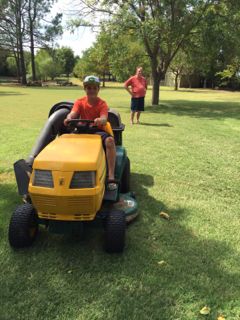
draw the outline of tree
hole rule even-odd
[[[0,37],[3,47],[7,48],[12,50],[16,60],[16,64],[18,69],[21,74],[21,84],[27,84],[26,75],[26,67],[24,57],[24,46],[26,26],[25,20],[27,0],[14,0],[4,1],[4,0],[0,2],[0,22]]]
[[[72,49],[67,47],[64,47],[57,49],[54,51],[54,55],[56,60],[62,67],[63,73],[67,74],[67,77],[69,77],[69,75],[73,70],[75,63],[74,53]]]
[[[105,81],[104,81],[106,74],[111,74],[120,81],[126,80],[130,75],[135,73],[137,66],[141,65],[144,69],[144,73],[148,76],[150,73],[150,68],[149,61],[143,46],[138,40],[136,40],[134,35],[130,32],[123,34],[117,29],[105,25],[99,34],[96,41],[91,48],[85,51],[82,58],[77,63],[74,69],[74,74],[81,78],[83,78],[86,74],[93,73],[99,75],[103,80],[103,86],[105,85]]]
[[[7,75],[8,71],[7,63],[7,59],[9,55],[9,51],[7,50],[1,49],[0,47],[0,75]]]
[[[52,80],[53,79],[61,73],[62,69],[61,65],[56,61],[54,61],[54,60],[47,50],[43,49],[42,49],[38,51],[36,55],[36,71],[38,78],[39,78],[45,81],[49,76]]]
[[[15,57],[8,57],[7,60],[7,67],[9,75],[14,76],[18,75],[17,74],[17,69],[16,62],[14,58]]]
[[[43,24],[42,22],[46,14],[49,13],[54,1],[55,0],[28,0],[27,12],[28,18],[28,32],[30,45],[31,57],[32,80],[34,81],[36,80],[35,61],[35,48],[36,44],[42,47],[48,47],[48,44],[54,40],[58,35],[62,34],[62,29],[61,24],[62,14],[57,14],[50,22]]]
[[[179,83],[181,79],[182,74],[183,75],[187,76],[189,84],[189,87],[191,87],[190,79],[190,75],[193,74],[194,70],[194,65],[192,61],[192,57],[190,56],[189,51],[185,51],[186,48],[182,49],[180,49],[175,57],[172,61],[169,68],[173,73],[175,77],[175,83],[174,88],[177,92],[179,85]]]
[[[216,0],[194,0],[190,1],[182,0],[160,1],[144,0],[146,1],[138,0],[119,1],[113,0],[104,0],[96,2],[95,0],[84,1],[79,0],[80,5],[78,14],[84,13],[84,17],[91,14],[102,13],[106,16],[108,14],[111,18],[113,23],[117,24],[126,30],[133,30],[136,36],[142,40],[151,63],[151,70],[153,81],[153,87],[152,104],[159,104],[159,90],[160,80],[164,78],[171,62],[186,40],[190,37],[191,33],[203,18],[207,10]]]
[[[61,14],[56,16],[50,23],[42,23],[44,16],[50,9],[54,0],[0,0],[0,44],[2,47],[11,51],[16,61],[18,77],[21,77],[22,84],[26,84],[26,65],[24,57],[24,52],[26,48],[30,48],[31,54],[32,75],[35,80],[35,74],[34,51],[36,44],[43,46],[46,46],[61,30],[60,24]]]
[[[235,90],[240,88],[240,56],[239,58],[235,58],[233,62],[232,60],[232,64],[226,66],[226,67],[227,68],[222,71],[217,73],[216,75],[219,76],[220,80],[220,86],[223,87],[230,87],[230,88]]]
[[[96,50],[93,45],[93,47],[90,48],[84,51],[82,56],[77,62],[74,68],[74,74],[78,77],[82,79],[87,75],[90,74],[94,74],[100,76],[96,58]]]
[[[206,13],[204,18],[192,34],[190,43],[187,47],[187,53],[190,58],[193,69],[203,78],[203,87],[209,87],[213,88],[219,85],[220,78],[219,73],[226,69],[228,65],[234,63],[234,59],[240,56],[240,41],[238,35],[240,31],[240,16],[239,12],[240,6],[240,2],[222,0],[216,5],[209,8]]]
[[[145,76],[149,76],[151,72],[150,71],[150,66],[148,57],[146,53],[145,49],[140,40],[136,39],[136,38],[132,32],[127,32],[123,33],[116,29],[110,28],[107,31],[108,39],[107,44],[109,48],[109,60],[110,70],[113,75],[120,81],[125,81],[130,75],[135,74],[136,69],[138,66],[142,66],[144,71]]]

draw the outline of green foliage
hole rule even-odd
[[[44,28],[44,32],[42,36],[44,43],[48,46],[54,43],[55,39],[63,33],[63,29],[61,24],[62,20],[62,13],[58,13],[51,21],[50,24],[45,25]]]
[[[108,37],[106,37],[105,33],[100,33],[98,37],[97,36],[97,40],[93,45],[93,46],[85,51],[80,59],[78,60],[74,69],[74,73],[77,77],[82,78],[88,74],[94,74],[104,78],[106,74],[110,73],[109,62],[109,46]]]
[[[102,11],[110,14],[112,26],[117,26],[124,31],[132,30],[136,38],[140,39],[144,46],[146,52],[150,59],[151,70],[153,81],[153,92],[152,103],[157,105],[159,101],[159,86],[160,82],[164,77],[171,63],[178,51],[190,37],[192,32],[204,17],[207,9],[216,0],[209,0],[205,1],[201,0],[189,1],[182,0],[176,1],[153,1],[149,0],[145,1],[140,0],[134,1],[123,1],[108,0],[101,1],[89,0],[88,2],[80,1],[82,7],[80,11],[85,18],[85,10],[97,13]]]
[[[39,78],[43,80],[47,80],[48,76],[49,77],[52,79],[57,76],[61,74],[63,69],[59,62],[54,61],[50,54],[45,50],[41,49],[42,50],[39,50],[36,56],[36,69],[38,77]]]
[[[7,60],[7,65],[8,71],[10,76],[16,76],[17,74],[17,68],[15,58],[11,57],[8,57]]]
[[[238,59],[234,59],[233,64],[229,65],[222,71],[217,73],[216,76],[218,76],[220,79],[220,86],[223,87],[229,87],[233,89],[240,89],[240,60]]]
[[[62,66],[63,73],[68,75],[67,76],[73,71],[73,69],[75,62],[74,53],[72,49],[67,47],[61,47],[63,48],[56,49],[54,53],[54,57],[58,64]]]
[[[77,62],[74,68],[74,75],[79,78],[82,79],[87,75],[90,74],[101,75],[97,72],[99,71],[96,58],[97,55],[95,50],[93,46],[92,48],[88,49],[85,51],[84,51],[83,55]]]
[[[108,42],[111,44],[109,61],[111,73],[115,75],[118,81],[125,81],[131,75],[135,74],[136,68],[138,66],[142,66],[144,71],[145,76],[150,76],[150,62],[143,45],[138,39],[136,39],[135,35],[130,32],[125,33],[109,33],[111,37]]]
[[[26,84],[26,69],[25,65],[29,65],[25,60],[25,56],[24,51],[26,47],[30,47],[31,54],[32,74],[35,81],[35,74],[34,51],[37,45],[37,44],[41,47],[51,46],[58,35],[62,33],[61,22],[62,14],[58,14],[48,23],[45,18],[49,12],[55,0],[25,0],[21,1],[15,0],[11,1],[1,1],[0,6],[0,46],[11,51],[11,54],[18,60],[16,64],[18,68],[18,73],[21,77],[22,84]]]
[[[0,48],[0,75],[1,75],[5,76],[8,75],[7,64],[7,57],[9,56],[9,52],[8,50],[4,50]]]
[[[149,60],[142,44],[131,32],[123,33],[115,28],[113,31],[112,25],[105,26],[101,30],[101,31],[92,47],[84,52],[82,58],[77,63],[74,69],[74,74],[81,78],[90,73],[96,74],[103,77],[105,74],[110,73],[115,76],[118,81],[125,81],[130,75],[135,74],[136,68],[139,65],[143,67],[145,76],[150,74],[150,67]]]
[[[194,66],[194,70],[208,81],[209,85],[213,86],[219,84],[219,76],[215,77],[224,70],[227,69],[227,65],[232,64],[235,58],[240,56],[240,41],[238,35],[240,31],[240,25],[239,4],[236,2],[226,1],[222,1],[217,4],[210,6],[206,12],[205,16],[192,35],[188,47],[188,53]]]

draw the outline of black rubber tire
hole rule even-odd
[[[12,216],[10,222],[9,227],[9,231],[8,236],[10,245],[14,248],[21,248],[31,246],[34,241],[37,235],[38,231],[38,226],[37,215],[35,210],[32,204],[26,203],[17,207]]]
[[[123,172],[121,179],[121,183],[120,192],[122,193],[126,193],[130,192],[130,161],[128,157],[127,157]]]
[[[122,253],[125,245],[125,233],[126,227],[125,214],[123,211],[119,210],[113,210],[109,212],[105,222],[105,250],[109,253]]]

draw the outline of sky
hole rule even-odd
[[[63,13],[63,22],[64,32],[61,38],[58,39],[57,42],[61,47],[64,46],[70,47],[74,52],[75,55],[77,55],[81,56],[81,53],[92,45],[96,38],[96,33],[95,33],[88,27],[81,27],[77,30],[73,34],[66,30],[66,23],[69,18],[69,16],[67,16],[67,9],[71,7],[72,0],[58,0],[58,2],[53,5],[50,15],[52,17],[58,13]]]

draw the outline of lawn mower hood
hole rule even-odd
[[[87,134],[64,134],[53,141],[43,149],[35,159],[33,165],[33,170],[30,178],[29,189],[28,191],[34,206],[37,210],[40,218],[55,220],[94,220],[96,212],[100,209],[105,188],[106,164],[104,152],[100,136]]]

